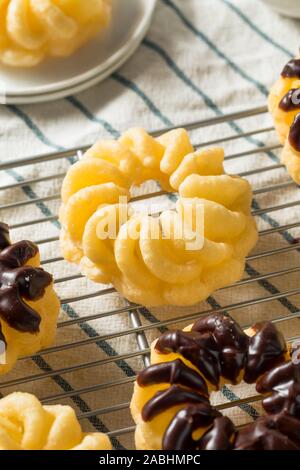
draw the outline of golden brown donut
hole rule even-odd
[[[240,279],[244,270],[245,258],[257,241],[257,228],[251,213],[252,192],[249,183],[242,178],[225,174],[223,166],[224,152],[221,148],[194,150],[186,130],[177,128],[155,139],[144,130],[137,128],[125,132],[118,141],[98,141],[81,159],[69,169],[62,187],[62,205],[60,211],[62,252],[65,259],[80,265],[81,272],[95,282],[113,284],[118,291],[130,301],[148,306],[169,305],[191,305],[207,298],[213,291]],[[176,210],[163,210],[159,217],[139,213],[130,214],[128,203],[130,199],[130,188],[150,179],[158,180],[162,188],[168,191],[178,191]],[[187,230],[201,235],[201,229],[197,228],[196,215],[199,205],[203,210],[203,244],[188,250]],[[114,220],[115,234],[102,239],[103,229],[110,220]],[[191,207],[191,219],[183,217],[188,212],[187,207]]]
[[[0,5],[0,61],[5,65],[16,67],[31,67],[37,65],[47,57],[64,57],[70,55],[91,38],[95,36],[108,25],[111,17],[111,0],[80,1],[76,0],[1,0]]]
[[[111,445],[109,439],[104,433],[83,433],[74,411],[70,406],[54,405],[42,405],[36,397],[28,393],[14,392],[0,400],[0,450],[111,450]]]

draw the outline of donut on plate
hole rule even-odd
[[[0,61],[5,65],[16,67],[30,67],[35,66],[44,60],[47,56],[54,57],[64,57],[70,55],[91,38],[95,36],[108,25],[111,15],[111,0],[80,1],[76,0],[1,0],[0,5]]]

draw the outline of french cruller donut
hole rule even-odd
[[[195,151],[185,129],[175,129],[157,138],[152,137],[142,129],[136,128],[125,132],[118,141],[98,141],[81,159],[69,169],[62,186],[62,205],[60,211],[62,252],[66,260],[79,264],[82,273],[92,280],[101,283],[111,283],[130,301],[148,306],[168,305],[187,305],[194,304],[208,297],[215,290],[240,279],[244,270],[245,258],[257,241],[257,228],[251,213],[252,192],[249,183],[242,178],[225,174],[223,166],[224,152],[220,147]],[[131,214],[128,205],[131,187],[140,184],[150,179],[157,180],[165,191],[179,192],[176,210],[164,210],[159,217],[137,213]],[[203,207],[203,245],[187,250],[188,237],[185,233],[197,232],[196,215],[199,206]],[[104,239],[102,229],[113,217],[117,230],[114,237]],[[183,219],[188,203],[191,208],[191,219]],[[120,203],[120,197],[125,198],[125,203]]]
[[[70,406],[62,405],[42,405],[36,397],[28,393],[16,392],[0,399],[0,450],[108,450],[112,448],[108,437],[102,433],[83,433],[74,411]]]
[[[300,56],[289,61],[283,69],[280,77],[271,89],[269,97],[269,110],[273,117],[276,131],[280,142],[284,147],[282,151],[281,158],[282,162],[286,165],[287,170],[296,183],[300,184]]]
[[[167,332],[151,345],[151,365],[138,375],[131,404],[132,415],[136,423],[135,441],[137,449],[158,450],[267,450],[300,449],[300,366],[291,362],[291,354],[282,335],[273,323],[269,322],[258,323],[245,332],[231,317],[220,314],[213,314],[200,319],[185,329]],[[238,384],[243,381],[256,386],[257,392],[263,395],[263,406],[266,414],[253,423],[239,430],[235,428],[233,422],[218,411],[210,404],[210,393],[221,388],[225,384]]]
[[[7,373],[14,365],[18,358],[33,354],[44,348],[48,347],[53,342],[56,331],[57,319],[60,309],[60,302],[54,290],[52,276],[40,267],[40,259],[38,247],[30,241],[22,241],[15,243],[11,243],[7,224],[0,223],[0,340],[1,350],[0,375]]]
[[[109,24],[111,16],[111,0],[80,1],[76,0],[0,0],[0,62],[8,66],[21,67],[30,67],[35,66],[41,62],[47,57],[63,57],[68,56],[101,31]]]

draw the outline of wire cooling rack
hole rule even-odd
[[[245,276],[240,282],[222,289],[204,303],[193,308],[179,309],[149,310],[120,298],[113,288],[94,284],[84,279],[75,267],[63,262],[59,252],[57,210],[59,206],[59,188],[71,158],[75,159],[79,151],[85,151],[89,146],[0,163],[0,201],[6,201],[0,205],[0,219],[9,223],[14,241],[26,237],[36,242],[40,248],[43,266],[54,274],[57,291],[63,293],[61,300],[62,310],[56,343],[36,356],[21,359],[13,372],[0,380],[0,393],[5,394],[17,389],[36,393],[44,403],[69,403],[74,406],[85,428],[102,430],[108,433],[117,448],[132,448],[134,427],[130,417],[129,404],[136,372],[149,363],[150,341],[167,328],[184,327],[202,315],[217,311],[226,312],[236,317],[245,328],[254,321],[269,319],[279,324],[289,342],[300,339],[299,316],[300,285],[299,280],[300,263],[299,258],[300,243],[297,234],[300,226],[299,189],[290,179],[278,158],[279,147],[271,124],[265,106],[181,125],[191,132],[193,142],[196,147],[224,144],[226,149],[225,167],[227,171],[240,174],[251,182],[254,190],[253,214],[258,221],[260,240],[254,252],[248,256]],[[254,392],[227,393],[216,403],[219,408],[228,411],[241,410],[245,415],[245,422],[257,417],[261,397]],[[136,200],[162,197],[165,193],[157,189],[135,195]],[[51,167],[44,165],[52,161]],[[160,131],[151,133],[156,136]]]

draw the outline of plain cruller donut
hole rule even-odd
[[[48,57],[65,57],[70,55],[90,39],[97,35],[101,31],[108,26],[111,18],[111,0],[82,1],[72,0],[65,1],[45,0],[0,0],[0,62],[8,66],[19,67],[34,67]]]
[[[74,410],[70,406],[62,405],[42,405],[38,399],[32,394],[19,392],[15,392],[0,399],[0,450],[111,450],[111,445],[109,439],[104,433],[83,433]]]
[[[175,129],[155,139],[142,129],[136,128],[126,132],[117,140],[100,140],[82,158],[69,169],[62,186],[62,205],[60,211],[62,252],[66,260],[79,264],[82,273],[95,282],[110,283],[130,301],[148,306],[167,305],[187,305],[194,304],[208,297],[215,290],[240,279],[244,270],[245,258],[257,241],[257,228],[251,213],[252,192],[249,183],[242,178],[225,174],[223,166],[224,152],[220,147],[195,151],[185,129]],[[128,219],[120,225],[114,239],[108,238],[103,240],[99,233],[112,213],[116,215],[117,224],[124,211],[124,204],[120,204],[120,198],[131,200],[131,188],[149,180],[157,180],[164,191],[178,192],[176,210],[164,210],[158,218],[150,215],[130,214],[129,207],[125,202],[125,212],[129,213]],[[188,228],[192,230],[195,225],[195,216],[199,203],[203,208],[204,238],[200,249],[186,250],[187,237],[184,230],[181,239],[174,235],[178,227],[183,225],[183,215],[187,199],[191,203],[193,215]],[[156,238],[149,236],[150,229],[156,231]],[[136,238],[130,235],[137,232]]]

